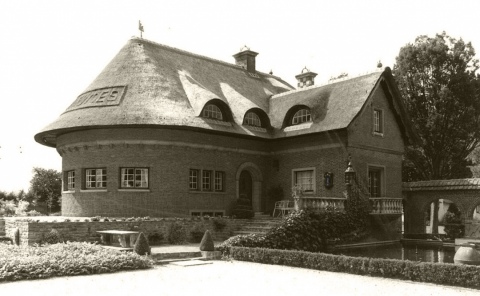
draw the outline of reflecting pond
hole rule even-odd
[[[373,246],[340,250],[333,251],[336,254],[340,254],[357,257],[383,258],[404,260],[428,262],[454,263],[453,259],[455,254],[455,248],[451,247],[435,247],[431,246],[427,247],[423,246],[416,246],[412,245],[404,246],[399,243],[398,244],[382,246]]]

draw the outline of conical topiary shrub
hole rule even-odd
[[[143,232],[140,232],[140,233],[135,243],[134,248],[134,252],[140,255],[150,255],[150,247],[147,239]]]
[[[201,241],[200,246],[200,251],[214,251],[214,243],[211,235],[209,231],[210,230],[206,230],[204,235]]]

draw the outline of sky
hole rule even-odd
[[[422,35],[432,36],[445,30],[449,36],[469,42],[480,52],[480,18],[480,1],[426,1],[422,0],[386,1],[367,0],[291,1],[278,0],[274,1],[256,0],[230,1],[204,0],[200,1],[94,0],[73,1],[69,0],[0,0],[0,191],[28,190],[33,167],[61,170],[61,158],[55,149],[38,144],[33,138],[42,128],[53,121],[80,95],[132,36],[139,36],[138,23],[140,19],[145,29],[142,38],[234,64],[233,56],[245,45],[259,53],[256,60],[258,71],[270,72],[295,86],[295,77],[305,67],[317,73],[316,84],[327,82],[330,78],[345,72],[352,76],[375,70],[378,61],[392,68],[401,47],[414,42],[416,37]]]

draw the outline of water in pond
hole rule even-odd
[[[394,245],[380,246],[373,246],[358,248],[339,250],[337,250],[333,253],[357,257],[384,258],[404,260],[428,262],[454,263],[453,258],[455,254],[455,248],[434,247],[408,246],[403,246],[399,243]]]

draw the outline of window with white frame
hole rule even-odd
[[[293,185],[296,186],[300,187],[301,191],[304,193],[314,193],[315,191],[315,169],[313,168],[308,168],[304,169],[297,169],[293,170]]]
[[[207,170],[203,170],[202,173],[202,190],[205,191],[210,191],[212,187],[212,171]]]
[[[224,191],[224,172],[219,171],[215,171],[215,175],[214,186],[215,191]]]
[[[217,120],[222,121],[223,121],[223,115],[219,107],[213,104],[207,104],[204,108],[202,114],[203,117]]]
[[[299,110],[293,115],[292,120],[292,125],[297,125],[306,122],[310,122],[311,120],[311,113],[309,109],[304,108]]]
[[[190,169],[189,176],[189,189],[192,190],[199,190],[199,178],[198,180],[199,174],[199,170],[194,169]]]
[[[107,180],[107,178],[106,169],[102,168],[98,169],[86,169],[85,172],[85,188],[88,189],[97,189],[101,188],[102,189],[106,188]]]
[[[262,125],[260,118],[256,113],[252,112],[247,112],[244,118],[244,120],[243,124],[246,125],[258,127],[261,127]]]
[[[210,191],[221,192],[225,191],[225,172],[223,171],[208,170],[194,169],[189,169],[189,191]]]
[[[64,188],[68,191],[74,191],[75,189],[75,172],[74,170],[70,170],[65,173],[65,177],[66,183],[65,181]]]
[[[384,169],[380,167],[369,167],[368,170],[368,185],[370,196],[371,197],[381,197],[383,192],[382,193],[383,188],[384,176]]]
[[[147,168],[121,168],[121,188],[128,188],[135,189],[137,188],[144,189],[148,188],[148,175],[149,169]]]
[[[373,129],[374,133],[381,134],[383,134],[383,114],[382,110],[378,109],[374,109],[373,114]]]

